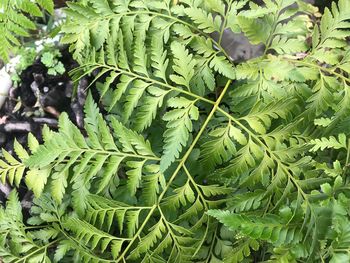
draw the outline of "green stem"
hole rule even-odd
[[[199,196],[202,201],[205,211],[208,211],[209,209],[208,204],[207,206],[207,201],[199,188],[197,184],[191,175],[187,168],[185,164],[184,163],[183,168],[188,178],[197,192]],[[205,239],[208,234],[209,229],[210,225],[210,217],[207,216],[207,226],[204,234],[202,239],[193,255],[193,256],[197,255],[197,254],[205,241]]]
[[[205,210],[208,210],[207,201],[203,195],[197,184],[191,175],[187,168],[185,164],[184,163],[183,168],[188,178],[197,192],[200,198],[202,199]]]
[[[123,74],[137,78],[143,80],[147,82],[150,82],[154,84],[162,86],[168,89],[182,93],[197,99],[208,103],[214,105],[215,103],[214,101],[207,99],[188,91],[170,85],[153,79],[142,76],[130,71],[124,70],[121,69],[115,66],[111,66],[104,64],[91,64],[91,65],[91,66],[95,66],[107,68],[111,70],[121,72],[119,73]],[[83,66],[89,66],[90,64],[86,64],[86,65]]]
[[[120,262],[122,259],[123,261],[126,254],[129,250],[135,241],[138,239],[146,225],[151,217],[153,213],[156,209],[158,206],[155,204],[149,212],[144,220],[142,224],[134,236],[131,240],[127,247],[123,250],[122,254],[120,255],[116,261],[116,262]]]
[[[171,236],[173,240],[175,245],[180,252],[181,245],[179,244],[177,238],[176,240],[176,236],[168,222],[161,208],[159,207],[158,206],[158,210],[160,214],[161,218],[162,221],[163,219],[163,222],[168,230],[170,234],[170,238]]]
[[[187,160],[201,136],[205,130],[211,119],[215,113],[218,109],[223,97],[227,91],[228,88],[232,81],[230,79],[226,84],[226,85],[219,97],[215,103],[212,109],[201,128],[194,140],[187,151],[186,152],[179,164],[171,177],[170,177],[168,185],[166,187],[159,197],[158,202],[159,203],[161,202],[160,201],[163,197],[170,186],[171,182],[172,182]]]
[[[276,12],[274,15],[273,23],[272,25],[272,29],[268,38],[266,42],[266,48],[265,46],[264,56],[266,55],[271,46],[271,43],[273,39],[275,30],[276,30],[277,26],[279,21],[278,20],[280,14],[279,13],[281,12]],[[280,10],[280,5],[279,8]]]
[[[213,251],[214,253],[214,244],[216,244],[215,240],[219,238],[217,238],[218,225],[217,224],[213,235],[213,236],[212,240],[208,254],[208,256],[205,262],[208,263],[210,263],[212,258],[214,254]]]

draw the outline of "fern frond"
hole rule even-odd
[[[199,116],[198,108],[194,105],[196,101],[192,101],[182,97],[177,98],[173,98],[168,101],[169,106],[174,109],[170,111],[163,116],[163,120],[167,121],[167,129],[164,134],[164,153],[162,157],[160,165],[161,171],[165,171],[175,159],[179,157],[179,153],[181,152],[182,148],[186,146],[189,136],[193,129],[192,120],[197,120]]]
[[[53,0],[41,0],[33,1],[27,0],[15,1],[5,0],[0,2],[0,33],[3,37],[2,38],[2,42],[0,45],[0,58],[7,62],[9,61],[9,57],[10,53],[15,49],[13,48],[20,46],[20,42],[19,37],[28,37],[30,34],[30,30],[34,30],[36,27],[35,23],[29,18],[24,14],[27,14],[33,17],[42,17],[43,13],[40,8],[42,8],[52,14],[53,12]]]
[[[350,16],[349,7],[349,3],[345,0],[340,0],[337,6],[334,2],[331,9],[326,8],[322,17],[320,26],[318,27],[316,24],[313,34],[313,47],[315,50],[329,47],[333,48],[334,46],[330,44],[335,40],[343,41],[349,34],[348,32],[342,29],[349,27],[349,25],[347,21]]]
[[[235,214],[231,213],[227,211],[211,210],[208,214],[215,217],[221,222],[232,230],[236,230],[240,232],[244,235],[251,238],[256,239],[266,240],[273,243],[298,243],[301,239],[301,235],[297,226],[289,226],[275,220],[278,218],[267,216],[264,218],[257,218]]]
[[[109,183],[110,179],[115,176],[122,161],[132,159],[144,162],[148,160],[159,160],[152,151],[149,142],[147,142],[140,136],[122,126],[117,120],[112,119],[111,127],[117,132],[121,145],[121,151],[112,135],[112,131],[99,113],[90,95],[85,108],[86,114],[86,123],[85,127],[89,136],[85,139],[77,127],[72,124],[68,119],[67,115],[62,114],[59,121],[60,128],[58,133],[54,133],[43,145],[38,146],[35,152],[28,158],[24,160],[25,166],[22,164],[23,170],[27,165],[30,169],[27,175],[27,179],[28,185],[34,189],[37,194],[40,194],[50,173],[52,174],[51,189],[57,201],[62,200],[64,193],[69,181],[76,182],[81,177],[85,183],[96,176],[101,175],[100,170],[103,169],[103,177],[98,182],[97,193],[101,192]],[[75,172],[73,177],[69,178],[68,173],[71,166]]]
[[[313,146],[311,149],[311,151],[315,152],[319,150],[323,150],[327,148],[334,149],[340,149],[344,148],[347,149],[347,144],[346,135],[344,134],[339,134],[338,137],[338,139],[333,136],[332,136],[328,139],[329,138],[324,138],[312,140],[310,141],[310,145],[314,145]]]
[[[264,203],[265,203],[263,199],[265,198],[265,192],[261,190],[258,190],[254,192],[249,192],[241,194],[237,194],[228,202],[228,206],[235,212],[250,211],[258,209]]]
[[[109,246],[109,253],[111,253],[113,258],[117,258],[120,251],[123,243],[125,239],[117,238],[96,228],[89,224],[84,221],[75,218],[71,218],[62,224],[65,228],[74,233],[78,241],[83,245],[88,245],[91,250],[95,249],[102,253],[106,254],[106,250]]]
[[[14,189],[10,194],[5,208],[0,208],[0,224],[1,228],[0,235],[1,236],[0,243],[0,255],[2,259],[7,262],[18,262],[37,261],[42,262],[47,259],[47,249],[51,246],[56,243],[56,241],[45,244],[42,244],[43,240],[40,240],[43,235],[52,237],[57,235],[57,231],[52,228],[48,230],[43,229],[41,235],[37,235],[39,232],[26,232],[26,226],[23,221],[22,208],[18,198],[17,192]],[[47,233],[51,230],[51,234]]]
[[[199,29],[203,30],[203,32],[207,33],[211,33],[216,31],[219,32],[221,23],[220,19],[218,16],[214,18],[211,14],[208,14],[205,10],[198,8],[193,7],[189,7],[184,10],[184,11],[188,17],[190,17],[193,22],[197,25]]]
[[[1,180],[3,184],[4,184],[7,179],[9,180],[10,184],[14,184],[14,183],[18,186],[24,174],[25,170],[25,165],[24,165],[13,157],[5,150],[3,150],[2,153],[6,162],[1,160],[0,162],[1,172]]]
[[[251,253],[251,249],[255,251],[257,251],[259,247],[259,243],[256,240],[252,239],[244,239],[236,242],[235,245],[234,249],[226,254],[224,260],[225,263],[236,263],[240,262],[245,258],[249,257]]]
[[[138,228],[138,216],[141,210],[145,209],[146,210],[151,208],[146,206],[138,208],[131,206],[105,198],[101,197],[97,195],[89,195],[86,199],[88,203],[88,210],[86,214],[85,220],[100,229],[105,229],[109,232],[113,226],[113,222],[117,222],[118,232],[122,235],[126,230],[126,233],[133,233],[133,229]]]
[[[202,31],[194,25],[208,22],[201,20],[205,12],[203,7],[186,7],[180,16],[187,16],[195,24],[183,23],[177,16],[176,7],[170,8],[170,14],[162,14],[164,6],[152,2],[148,5],[134,5],[120,6],[113,8],[105,6],[109,11],[99,10],[99,5],[87,5],[73,4],[68,12],[73,17],[86,16],[87,19],[76,21],[72,19],[63,30],[66,34],[62,42],[72,44],[71,48],[75,50],[75,57],[83,63],[80,69],[75,70],[74,74],[79,75],[79,70],[89,70],[98,68],[102,71],[98,76],[109,74],[101,90],[101,95],[105,96],[108,86],[112,86],[115,79],[120,78],[108,106],[110,110],[117,104],[122,104],[123,109],[121,114],[123,123],[136,129],[142,131],[149,127],[157,116],[159,109],[164,105],[170,108],[174,108],[174,98],[180,93],[179,98],[197,101],[213,102],[197,95],[213,89],[215,85],[215,72],[232,79],[235,77],[235,69],[227,58],[216,51],[213,45],[217,42],[213,39],[206,41],[206,51],[208,55],[205,61],[195,54],[202,54],[203,49],[198,47],[195,52],[189,49],[190,39],[196,39],[202,44],[203,36],[207,37],[208,30],[211,26],[202,24],[207,30]],[[183,106],[183,113],[174,119],[168,117],[176,112],[180,112],[180,107],[165,114],[163,119],[168,122],[167,129],[164,133],[164,154],[161,163],[161,171],[167,169],[174,160],[179,157],[181,151],[186,145],[192,131],[192,125],[185,113],[188,109]],[[87,39],[78,40],[90,31],[102,21],[107,21],[118,33],[118,38],[111,38],[102,45],[96,45]],[[171,32],[179,33],[179,27],[191,34],[183,41],[172,36]],[[83,42],[86,49],[93,46],[95,51],[86,55],[80,47]],[[163,42],[156,34],[160,29],[164,35]],[[214,23],[218,24],[215,28],[220,29],[218,16]],[[160,10],[159,14],[146,8]],[[170,54],[174,55],[171,59],[164,57]],[[87,21],[93,19],[97,22],[92,24]],[[196,120],[199,118],[192,115],[190,119]],[[129,47],[133,47],[134,51],[131,55]],[[180,140],[175,140],[175,136],[180,136]],[[76,27],[77,31],[73,31],[71,27]],[[85,23],[85,27],[81,27],[81,23]],[[109,30],[110,35],[116,34]],[[102,12],[107,14],[101,17]],[[151,51],[149,56],[147,50]]]
[[[194,75],[194,71],[195,63],[196,63],[192,58],[192,57],[182,44],[175,42],[173,42],[171,48],[172,52],[174,56],[174,65],[173,67],[174,71],[179,75],[170,75],[171,80],[175,83],[179,85],[183,85],[184,86],[190,91],[190,82]]]
[[[136,249],[132,251],[129,257],[131,259],[135,259],[139,258],[141,254],[143,254],[149,250],[154,246],[158,239],[161,239],[162,237],[165,233],[166,229],[164,224],[162,220],[158,220],[160,221],[156,224],[150,229],[148,234],[141,240],[140,244]]]
[[[73,80],[89,75],[93,78],[90,87],[96,83],[106,115],[102,114],[89,94],[85,106],[85,124],[82,131],[71,122],[66,114],[61,114],[58,131],[43,130],[44,142],[40,144],[29,135],[28,150],[15,143],[15,158],[5,152],[0,167],[1,178],[17,185],[24,176],[27,186],[37,195],[28,222],[33,228],[17,233],[26,243],[29,237],[39,248],[33,254],[42,255],[44,250],[57,260],[87,262],[220,262],[259,261],[260,254],[267,261],[306,261],[325,262],[348,257],[346,230],[349,202],[347,195],[349,151],[346,139],[349,133],[349,51],[345,41],[349,26],[348,3],[342,0],[327,11],[319,26],[317,8],[298,0],[265,0],[259,5],[249,1],[191,1],[142,1],[82,0],[68,4],[63,42],[70,45],[70,50],[81,65],[72,71]],[[230,30],[244,34],[252,44],[264,44],[264,50],[255,58],[239,64],[231,58],[225,43]],[[6,232],[5,239],[0,237],[0,250],[14,254],[7,242],[13,238]],[[18,24],[26,24],[28,20],[22,19]],[[18,205],[13,209],[20,213]]]
[[[230,160],[235,153],[237,152],[234,140],[238,142],[243,145],[247,143],[247,140],[243,132],[229,123],[227,127],[221,127],[214,130],[209,133],[209,136],[214,139],[203,143],[201,152],[201,160],[203,164],[206,169],[212,170],[216,167]]]

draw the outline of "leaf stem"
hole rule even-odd
[[[124,257],[133,244],[139,237],[141,233],[145,227],[152,215],[155,210],[158,207],[155,203],[155,206],[154,204],[144,220],[142,224],[132,239],[128,245],[123,251],[121,255],[120,255],[116,261],[116,262],[120,262],[122,259],[124,262]]]
[[[110,66],[106,64],[98,64],[93,63],[91,64],[86,64],[83,66],[96,66],[97,64],[97,69],[99,67],[109,68],[108,69],[120,72],[122,74],[128,75],[145,81],[162,86],[171,90],[179,92],[195,98],[197,99],[213,105],[216,103],[213,101],[200,96],[188,91],[173,86],[166,83],[161,82],[154,79],[145,77],[130,71],[124,70],[121,69],[116,66]]]
[[[208,210],[207,201],[203,195],[201,191],[197,185],[197,184],[188,170],[185,164],[183,164],[183,168],[185,172],[188,177],[188,178],[197,192],[200,198],[202,199],[203,203],[205,209]]]
[[[173,174],[170,178],[167,186],[164,190],[159,197],[158,202],[158,204],[163,197],[170,186],[171,182],[172,182],[187,160],[201,136],[205,130],[211,119],[215,113],[218,109],[221,102],[228,88],[232,81],[233,80],[228,80],[225,87],[217,100],[214,105],[212,109],[201,128],[197,135],[181,160]]]

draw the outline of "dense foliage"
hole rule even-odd
[[[0,58],[7,62],[9,59],[9,55],[12,50],[16,47],[21,45],[21,38],[30,36],[30,31],[35,30],[36,26],[35,22],[28,18],[28,15],[34,17],[42,17],[44,14],[43,9],[50,13],[53,13],[54,5],[52,0],[34,0],[36,1],[28,0],[0,0],[0,33],[1,37],[0,50]]]
[[[23,178],[36,197],[28,222],[24,222],[16,192],[12,191],[5,209],[0,210],[0,257],[6,262],[73,262],[158,262],[348,262],[350,258],[350,195],[349,190],[350,128],[350,51],[347,39],[350,35],[350,0],[341,0],[325,11],[321,19],[316,8],[300,0],[264,0],[264,6],[248,1],[218,0],[142,1],[82,0],[69,3],[62,42],[70,45],[70,50],[81,66],[71,73],[77,82],[84,75],[95,75],[93,83],[99,90],[103,109],[99,109],[91,94],[87,98],[85,109],[85,129],[81,132],[64,113],[60,116],[58,132],[44,128],[42,145],[30,134],[27,148],[15,143],[15,158],[3,150],[4,160],[0,162],[2,180],[18,186]],[[264,44],[264,55],[236,65],[221,45],[223,35],[226,30],[244,34],[252,44]]]

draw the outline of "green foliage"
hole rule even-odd
[[[35,227],[30,229],[19,219],[5,216],[1,218],[8,232],[1,244],[2,254],[20,257],[24,252],[10,244],[13,237],[20,237],[19,243],[30,242],[28,258],[44,256],[63,262],[275,262],[347,262],[350,256],[349,223],[349,135],[349,47],[346,43],[349,33],[350,8],[347,0],[340,0],[325,12],[318,25],[319,14],[313,6],[297,0],[265,0],[261,6],[249,1],[134,1],[87,0],[68,3],[66,24],[63,28],[63,42],[70,45],[70,50],[81,66],[71,72],[76,82],[83,76],[92,74],[101,98],[101,110],[89,93],[85,106],[85,125],[83,131],[76,127],[64,112],[60,115],[58,131],[43,130],[44,142],[40,144],[30,135],[27,150],[15,143],[15,157],[4,151],[4,158],[0,165],[1,178],[15,185],[23,178],[36,197],[28,222]],[[236,65],[222,46],[223,33],[228,29],[243,33],[252,44],[263,44],[265,51],[261,56]],[[3,214],[19,212],[18,202],[13,192]]]
[[[29,18],[42,17],[43,15],[43,9],[50,13],[53,14],[54,5],[52,0],[37,0],[33,1],[29,0],[18,0],[14,1],[10,0],[0,0],[0,35],[2,36],[2,40],[0,46],[0,58],[6,62],[8,62],[9,58],[9,54],[13,51],[14,48],[20,46],[21,42],[20,38],[26,37],[30,37],[30,31],[36,29],[35,22]]]
[[[11,191],[8,201],[6,205],[6,209],[1,208],[0,213],[1,236],[0,240],[1,244],[0,253],[1,259],[6,262],[27,262],[28,260],[36,262],[47,262],[50,260],[47,254],[47,249],[57,241],[51,243],[47,241],[51,238],[55,238],[58,234],[58,230],[51,227],[47,228],[34,228],[28,227],[24,224],[22,214],[22,208],[17,195],[16,191]],[[29,229],[33,231],[26,231]]]
[[[66,71],[62,62],[58,60],[58,57],[61,55],[59,51],[56,50],[56,52],[44,52],[41,57],[41,62],[46,66],[48,70],[48,74],[51,75],[63,74]]]
[[[15,68],[16,72],[11,76],[15,86],[18,86],[21,80],[20,75],[25,70],[35,62],[35,60],[40,58],[41,61],[48,70],[48,74],[53,75],[61,74],[65,73],[65,69],[63,63],[59,59],[62,55],[60,51],[54,45],[45,43],[47,44],[43,44],[42,50],[38,51],[33,47],[25,47],[18,50],[19,61]]]

